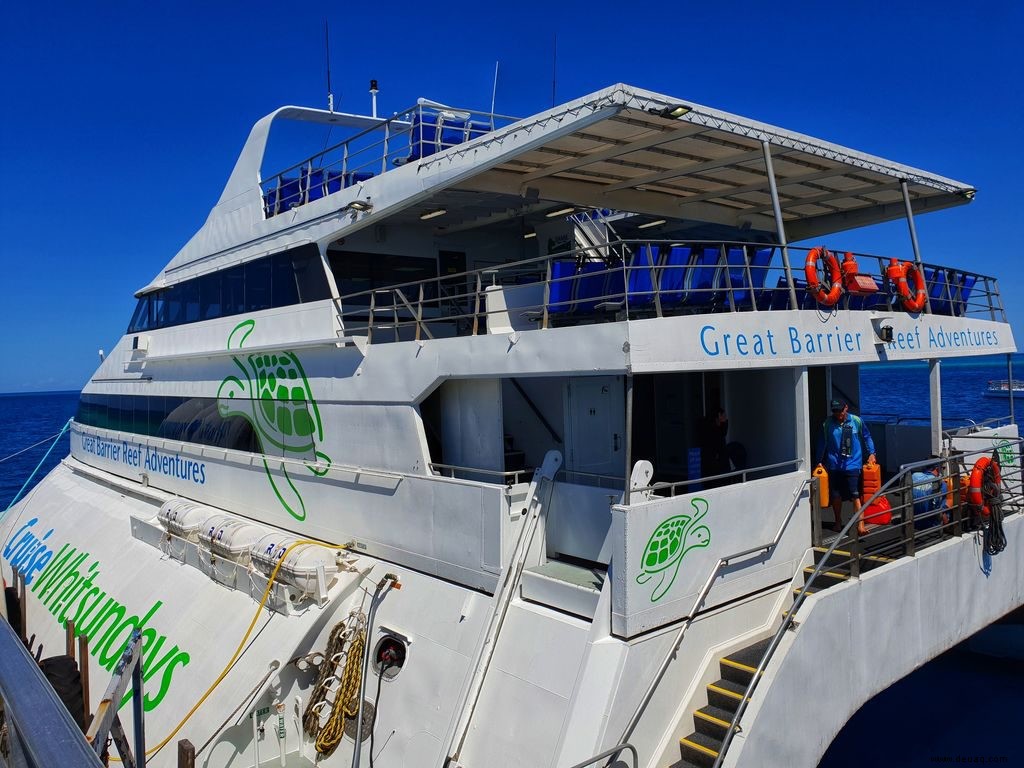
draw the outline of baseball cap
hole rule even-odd
[[[831,411],[841,411],[846,406],[843,402],[838,399],[832,399],[830,405]]]

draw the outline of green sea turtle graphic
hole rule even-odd
[[[221,417],[240,416],[246,419],[258,434],[262,452],[280,451],[285,458],[302,458],[310,472],[321,477],[330,469],[331,459],[316,448],[323,440],[323,427],[320,413],[301,364],[293,351],[249,353],[243,360],[238,356],[231,357],[242,375],[225,377],[218,390],[218,409]],[[266,475],[279,501],[292,516],[301,521],[306,518],[306,509],[300,493],[295,486],[284,461],[276,462],[284,483],[272,473],[268,457],[264,455],[263,462]],[[229,334],[227,348],[241,350],[255,328],[255,320],[249,319],[238,324]]]
[[[669,518],[661,523],[652,534],[645,548],[642,563],[642,572],[636,578],[637,583],[644,584],[656,575],[660,577],[651,597],[651,602],[657,602],[668,592],[675,580],[683,557],[692,549],[707,547],[711,540],[711,532],[706,525],[695,526],[707,513],[709,506],[705,499],[697,497],[690,500],[695,515],[677,515]],[[671,578],[666,578],[671,567]]]
[[[1008,440],[1003,439],[993,443],[999,460],[999,464],[1003,467],[1015,467],[1017,464],[1015,445]]]

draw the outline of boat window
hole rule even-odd
[[[222,279],[221,285],[223,306],[223,316],[229,316],[245,312],[244,277],[244,268],[240,265],[219,273]]]
[[[254,261],[244,264],[245,293],[246,311],[258,311],[271,307],[271,265],[269,259],[261,259]]]
[[[79,424],[147,436],[178,440],[216,447],[251,452],[261,452],[259,439],[247,420],[241,416],[221,417],[217,398],[187,398],[168,396],[150,396],[81,394],[75,421]]]
[[[133,333],[262,310],[267,308],[288,306],[330,298],[331,293],[316,244],[307,244],[290,250],[215,273],[184,281],[168,288],[152,292],[140,298],[127,332]]]
[[[142,296],[139,300],[129,325],[128,332],[130,333],[145,329],[148,325],[149,305],[149,296]]]
[[[436,259],[398,255],[345,252],[335,251],[329,253],[329,263],[342,297],[365,294],[348,299],[350,304],[370,304],[368,290],[425,281],[438,277]],[[427,297],[435,296],[433,283],[424,286]]]
[[[214,319],[223,315],[222,288],[225,272],[209,274],[199,278],[200,316],[202,320]]]

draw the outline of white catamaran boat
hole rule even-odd
[[[9,765],[94,765],[110,731],[124,761],[157,765],[421,768],[568,768],[572,766],[814,766],[849,717],[874,694],[1023,603],[1020,441],[1012,418],[944,431],[939,393],[941,359],[1016,351],[994,278],[921,260],[913,216],[972,201],[971,186],[767,124],[620,84],[523,120],[423,101],[389,119],[286,106],[256,122],[218,201],[200,230],[145,288],[126,332],[83,390],[67,458],[3,519],[3,575],[9,587],[0,666],[7,734],[0,751]],[[884,482],[864,503],[889,502],[891,522],[866,526],[848,504],[841,534],[823,530],[817,442],[833,396],[860,410],[859,364],[928,359],[932,408],[927,424],[871,422]],[[911,236],[908,260],[787,245],[905,216]],[[271,129],[286,120],[316,125],[339,142],[284,169],[263,167]],[[72,715],[57,707],[46,676]]]

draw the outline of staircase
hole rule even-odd
[[[707,705],[696,710],[693,716],[695,731],[680,740],[680,761],[673,763],[672,768],[711,768],[719,755],[726,732],[771,641],[769,636],[719,659],[720,679],[706,685]],[[830,556],[825,567],[808,591],[813,594],[850,579],[849,561],[852,553],[837,549]],[[892,562],[892,558],[880,555],[866,555],[861,558],[861,572]],[[816,547],[813,551],[815,564],[803,569],[805,584],[828,550]],[[793,591],[794,598],[802,590],[796,587]]]

